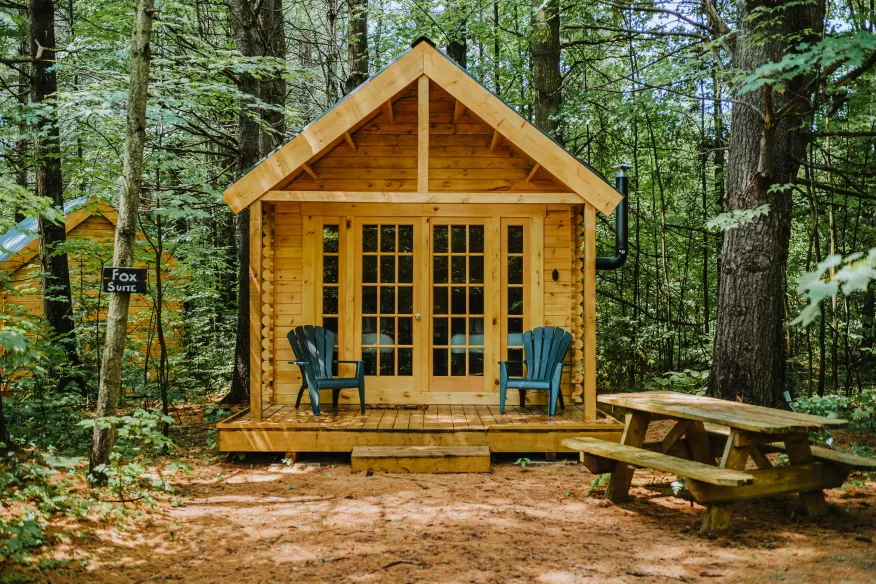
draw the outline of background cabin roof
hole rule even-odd
[[[420,37],[411,47],[308,124],[295,136],[280,145],[228,187],[223,194],[226,203],[237,213],[280,184],[330,147],[333,142],[423,75],[443,89],[500,134],[502,138],[513,143],[542,167],[567,185],[584,200],[604,213],[611,213],[622,197],[602,175],[570,153],[553,139],[537,128],[478,81],[425,37]]]
[[[0,262],[3,262],[11,258],[29,244],[37,239],[38,235],[38,223],[36,217],[29,217],[18,223],[0,237]],[[88,197],[81,197],[65,202],[63,209],[65,218],[88,201]]]

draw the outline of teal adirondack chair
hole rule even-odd
[[[320,390],[332,389],[333,405],[337,409],[340,391],[347,388],[358,388],[360,401],[360,411],[364,414],[365,410],[364,365],[362,361],[333,359],[336,336],[333,332],[323,327],[306,325],[289,332],[287,336],[297,360],[289,363],[298,365],[302,372],[304,383],[299,390],[295,408],[299,405],[305,386],[309,391],[313,415],[320,416]],[[351,378],[337,378],[333,376],[333,363],[356,364],[355,376]]]
[[[504,414],[507,389],[519,389],[521,407],[525,405],[525,395],[527,390],[549,390],[548,411],[549,416],[555,416],[557,400],[564,410],[564,405],[560,387],[565,355],[572,340],[572,334],[563,329],[550,326],[536,328],[523,334],[523,344],[525,359],[522,363],[526,366],[525,376],[521,378],[516,377],[512,378],[508,375],[508,364],[517,361],[500,361],[500,413]]]

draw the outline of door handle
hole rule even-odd
[[[417,320],[421,320],[421,315],[418,313],[414,315],[414,318]]]

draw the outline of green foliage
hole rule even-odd
[[[513,464],[519,466],[524,469],[529,465],[531,461],[530,459],[525,457],[521,457],[516,460]]]
[[[705,395],[708,388],[708,383],[709,371],[698,371],[686,369],[680,372],[670,371],[660,377],[654,377],[649,388],[653,389],[680,391],[697,395]]]
[[[836,394],[798,398],[793,404],[795,409],[802,412],[832,418],[840,418],[849,420],[851,430],[866,432],[876,431],[876,390],[871,390],[852,397]]]
[[[872,248],[866,255],[860,252],[854,253],[844,258],[840,254],[831,255],[817,264],[816,269],[801,276],[798,280],[798,291],[806,293],[809,302],[791,323],[793,325],[799,324],[808,325],[815,320],[820,313],[820,304],[824,299],[835,297],[840,290],[847,296],[854,292],[866,292],[871,281],[876,280],[876,248]]]
[[[749,224],[758,218],[767,215],[770,210],[770,204],[765,204],[752,209],[744,209],[734,210],[719,214],[706,222],[705,228],[725,231]]]

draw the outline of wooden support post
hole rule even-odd
[[[262,231],[263,227],[262,204],[261,200],[256,200],[249,207],[250,214],[249,225],[249,301],[250,371],[250,400],[251,420],[256,421],[261,421],[262,415],[262,398],[261,385],[262,363],[261,338],[261,307],[262,285],[261,281],[262,249],[263,240]]]
[[[302,164],[302,170],[312,177],[314,180],[318,180],[318,177],[316,173],[310,165],[305,163],[306,164]],[[355,152],[355,148],[353,148],[354,150]]]
[[[383,105],[383,109],[388,119],[389,123],[394,123],[394,114],[391,100],[387,100]]]
[[[347,130],[343,134],[343,138],[344,140],[354,153],[358,152],[355,144],[351,136]]]
[[[638,448],[642,446],[651,417],[650,413],[640,412],[635,412],[626,414],[626,421],[624,430],[621,440],[621,444]],[[612,501],[620,501],[628,498],[633,472],[629,464],[618,462],[610,478],[606,492],[607,498]]]
[[[530,171],[525,179],[525,182],[530,182],[538,170],[539,170],[540,166],[537,162]]]
[[[749,455],[747,446],[736,446],[738,431],[734,429],[728,437],[724,451],[719,466],[721,468],[744,471]],[[731,503],[709,504],[701,526],[701,532],[719,531],[729,528],[732,512]]]
[[[493,152],[499,144],[501,140],[501,135],[498,130],[494,130],[489,147],[490,152]]]
[[[456,100],[454,108],[453,119],[453,123],[457,123],[463,114],[465,110],[464,104],[460,100]]]
[[[785,442],[785,448],[791,465],[800,465],[812,462],[813,457],[808,439],[804,440],[789,440]],[[810,516],[815,517],[824,516],[827,512],[827,507],[822,489],[817,491],[803,492],[800,493],[800,498]]]
[[[692,422],[683,420],[679,420],[675,424],[663,439],[661,443],[660,450],[664,454],[669,452],[670,450],[684,434]]]
[[[583,403],[585,420],[591,421],[596,419],[596,398],[597,394],[596,381],[596,246],[596,209],[591,205],[587,204],[584,209],[583,292],[583,314],[584,318],[583,337],[584,346],[583,351]]]
[[[292,464],[296,462],[297,460],[297,452],[293,451],[287,451],[284,458],[287,462],[288,464]]]
[[[429,78],[423,74],[418,80],[418,192],[423,193],[428,192],[429,146]]]
[[[715,458],[712,453],[709,436],[702,422],[696,421],[688,425],[685,434],[692,457],[695,461],[711,465],[715,465]]]

